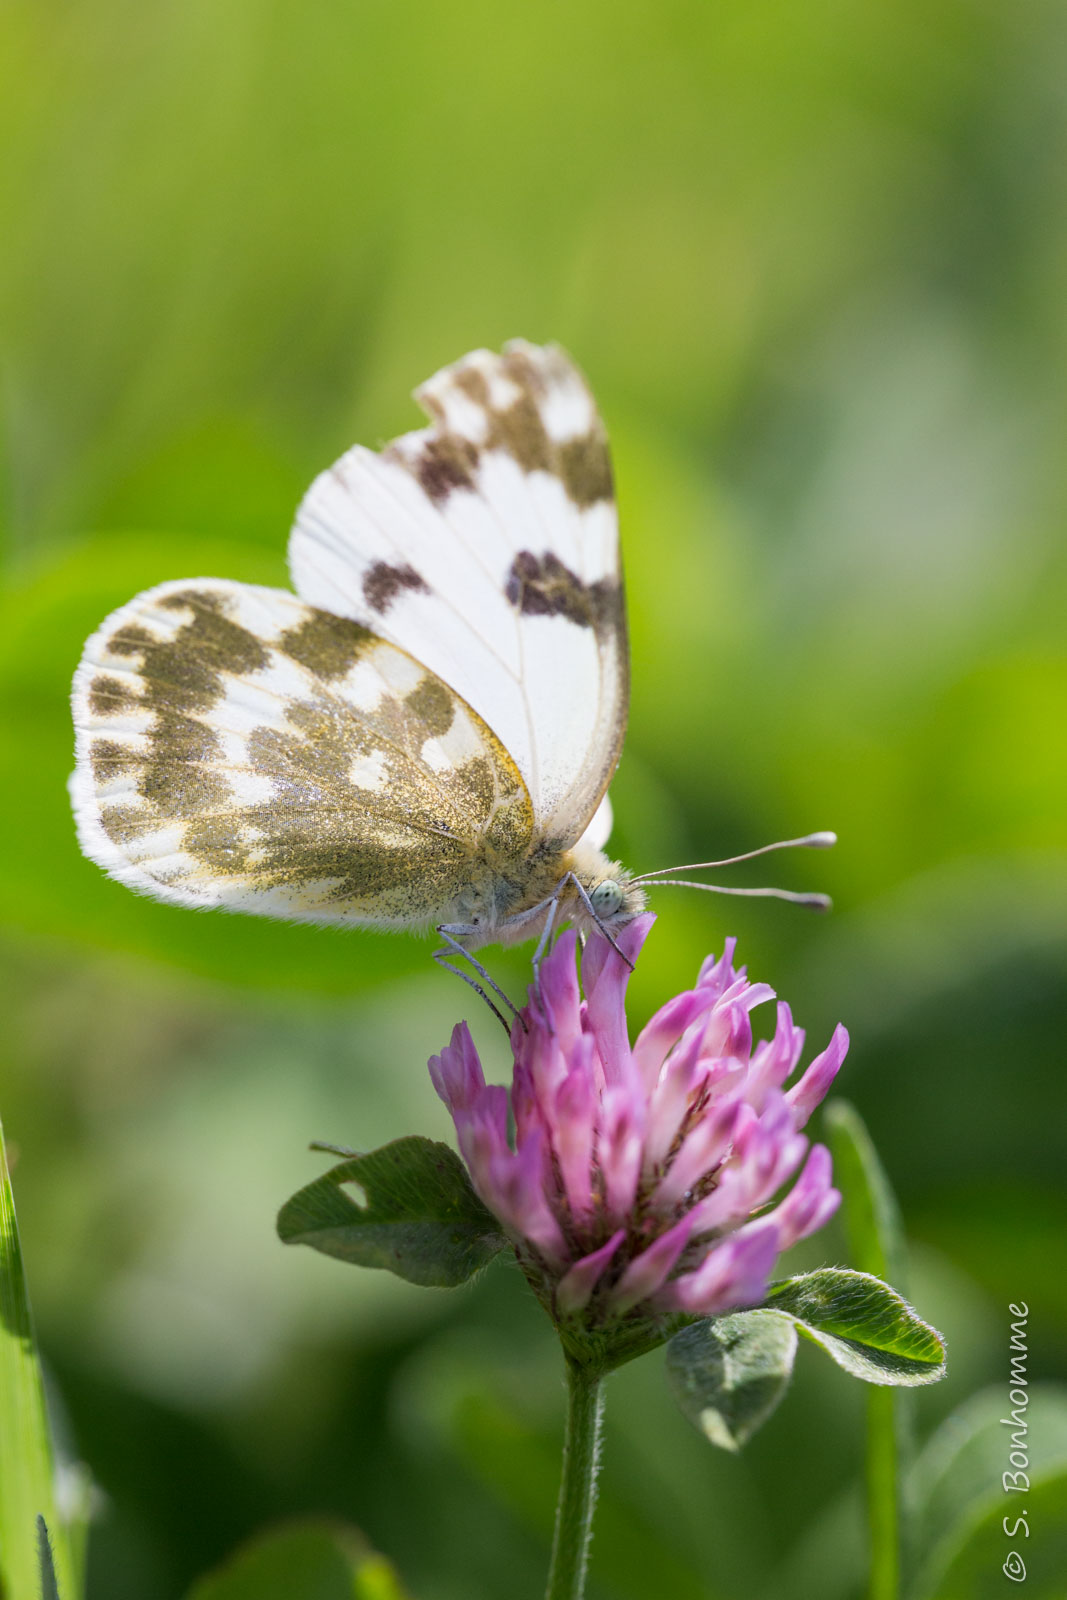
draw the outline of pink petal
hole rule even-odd
[[[592,1164],[597,1106],[597,1100],[592,1071],[594,1044],[589,1035],[578,1039],[570,1054],[568,1074],[557,1090],[552,1106],[551,1141],[557,1157],[569,1208],[579,1224],[592,1212]]]
[[[515,1151],[498,1152],[490,1161],[483,1182],[474,1182],[481,1197],[514,1237],[532,1243],[551,1265],[559,1269],[566,1263],[569,1253],[562,1231],[545,1197],[541,1182],[544,1163],[541,1134],[537,1131]]]
[[[625,1237],[625,1230],[620,1229],[601,1247],[578,1261],[567,1270],[556,1288],[556,1303],[558,1311],[565,1315],[573,1314],[584,1309],[602,1272]]]
[[[735,1139],[731,1165],[737,1169],[742,1182],[747,1209],[751,1210],[767,1201],[797,1169],[807,1149],[807,1140],[794,1131],[791,1110],[780,1091],[769,1091],[764,1109],[754,1124],[750,1124]]]
[[[597,1149],[597,1160],[603,1184],[606,1215],[612,1221],[625,1221],[635,1200],[642,1164],[644,1143],[645,1099],[622,1084],[609,1086],[604,1092]]]
[[[693,1218],[694,1236],[721,1228],[730,1223],[739,1222],[748,1216],[750,1210],[740,1172],[727,1164],[718,1176],[715,1189],[692,1207],[690,1214]]]
[[[702,1027],[699,1021],[675,1048],[662,1069],[659,1081],[649,1099],[645,1147],[645,1171],[651,1173],[665,1160],[677,1136],[690,1105],[699,1092],[707,1075],[707,1068],[700,1062]]]
[[[563,935],[542,964],[540,987],[524,1014],[527,1026],[512,1029],[514,1148],[509,1144],[509,1096],[502,1087],[486,1084],[472,1039],[462,1024],[430,1066],[435,1088],[453,1115],[459,1144],[476,1189],[517,1244],[535,1257],[554,1288],[560,1314],[581,1315],[613,1261],[612,1308],[620,1316],[639,1305],[708,1315],[762,1299],[776,1253],[825,1223],[839,1201],[825,1147],[809,1148],[801,1129],[841,1066],[849,1042],[842,1027],[789,1092],[783,1087],[796,1068],[804,1039],[785,1004],[779,1005],[774,1038],[753,1047],[750,1012],[774,993],[734,967],[732,939],[719,960],[704,962],[696,989],[677,996],[656,1014],[630,1050],[624,1008],[630,968],[604,937],[590,937],[583,959],[584,1000],[576,979],[576,934]],[[621,948],[635,957],[655,919],[644,915],[619,934]],[[575,1240],[601,1238],[606,1227],[616,1230],[606,1243],[575,1261]],[[658,1227],[665,1230],[629,1259],[624,1240],[645,1237]],[[803,1164],[803,1170],[772,1212],[757,1217]],[[685,1251],[698,1265],[672,1278]],[[711,1182],[714,1189],[692,1205],[692,1197]],[[640,1188],[643,1173],[655,1185],[650,1194]],[[641,1219],[633,1215],[638,1194],[643,1195]]]
[[[752,1224],[727,1238],[715,1247],[697,1270],[670,1281],[657,1296],[657,1304],[664,1309],[676,1309],[699,1315],[711,1315],[757,1303],[764,1298],[777,1253],[777,1228],[761,1221]]]
[[[500,1086],[485,1086],[472,1106],[454,1113],[457,1141],[476,1188],[486,1182],[493,1162],[501,1156],[511,1156],[507,1134],[508,1092]]]
[[[456,1025],[452,1034],[450,1044],[443,1049],[440,1055],[431,1057],[428,1066],[433,1084],[438,1094],[450,1111],[469,1106],[477,1093],[485,1087],[480,1061],[467,1025],[464,1021]]]
[[[576,956],[577,930],[572,928],[564,932],[541,964],[539,981],[541,1005],[539,1006],[532,986],[530,992],[530,1010],[537,1015],[543,1015],[548,1032],[553,1035],[565,1056],[581,1033],[579,1014],[580,999]]]
[[[804,1168],[793,1189],[765,1220],[774,1222],[778,1229],[779,1250],[784,1250],[824,1225],[835,1212],[840,1202],[840,1193],[831,1186],[832,1164],[829,1150],[821,1144],[812,1147]]]
[[[746,1089],[746,1096],[757,1110],[762,1109],[767,1089],[780,1089],[798,1063],[805,1037],[804,1030],[795,1027],[789,1006],[783,1002],[778,1005],[776,1030],[773,1039],[758,1046],[752,1057]]]
[[[606,940],[595,934],[588,941],[582,958],[582,972],[589,1026],[595,1038],[607,1082],[615,1082],[620,1070],[619,1063],[630,1051],[624,996],[632,970]],[[644,913],[614,936],[619,948],[631,963],[635,961],[655,920],[654,914]]]
[[[669,1165],[655,1192],[654,1200],[657,1207],[666,1210],[678,1203],[722,1158],[731,1142],[742,1104],[738,1099],[725,1099],[713,1106],[687,1135]]]
[[[524,1014],[528,1019],[528,1031],[523,1034],[516,1051],[516,1063],[526,1072],[542,1118],[550,1123],[555,1094],[567,1075],[567,1060],[560,1046],[559,1040],[539,1014],[535,1014],[528,1008]]]
[[[676,1224],[661,1235],[627,1265],[618,1284],[612,1292],[611,1301],[614,1309],[621,1314],[652,1295],[661,1288],[688,1242],[692,1225],[691,1216],[684,1216]]]
[[[703,1052],[706,1056],[738,1056],[747,1063],[752,1047],[752,1031],[748,1013],[756,1005],[773,997],[774,991],[764,984],[749,985],[743,980],[738,980],[727,993],[716,1000],[706,1025]]]
[[[846,1029],[840,1023],[835,1029],[829,1046],[813,1060],[797,1084],[787,1091],[787,1099],[793,1110],[796,1128],[803,1127],[813,1111],[821,1102],[827,1093],[843,1062],[849,1046],[849,1037]]]
[[[722,957],[718,958],[711,956],[707,957],[701,966],[698,978],[698,987],[708,990],[716,997],[735,981],[735,975],[732,963],[737,941],[735,937],[725,938]]]
[[[670,1050],[699,1017],[706,1015],[715,1002],[699,989],[676,995],[656,1012],[639,1035],[633,1049],[633,1056],[646,1084],[651,1088],[657,1081],[663,1064]]]
[[[516,1138],[519,1142],[536,1126],[543,1126],[540,1108],[533,1085],[532,1076],[526,1062],[516,1061],[514,1070],[511,1097],[511,1106],[515,1124]]]

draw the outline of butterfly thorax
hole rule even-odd
[[[571,922],[583,933],[619,931],[645,908],[645,891],[631,884],[627,870],[598,850],[580,842],[569,850],[543,846],[517,863],[488,856],[464,893],[454,903],[444,924],[471,951],[491,943],[510,945],[539,937],[555,903],[554,924],[557,928]]]

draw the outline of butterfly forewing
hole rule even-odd
[[[296,919],[412,923],[433,920],[458,900],[489,859],[520,860],[533,839],[534,815],[523,777],[497,737],[451,686],[403,650],[348,618],[314,608],[286,592],[215,580],[190,580],[149,590],[108,619],[88,645],[73,690],[79,761],[71,785],[82,845],[93,859],[134,888],[186,905],[217,906]]]
[[[589,824],[617,763],[628,709],[628,653],[609,454],[602,425],[584,380],[561,351],[515,341],[500,355],[478,350],[437,374],[416,393],[434,426],[401,437],[379,454],[357,447],[317,480],[301,507],[289,549],[294,585],[304,600],[354,619],[411,654],[452,687],[490,727],[515,762],[531,796],[537,835],[560,846],[575,842]]]

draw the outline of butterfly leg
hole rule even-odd
[[[533,978],[532,989],[542,1013],[545,1014],[540,983],[540,967],[551,938],[559,905],[560,894],[568,879],[564,877],[551,897],[541,904],[547,909],[544,925],[532,958]]]
[[[569,883],[573,883],[578,896],[593,923],[630,970],[633,971],[633,964],[620,947],[597,913],[583,884],[573,872],[567,872],[558,883],[552,895],[523,915],[532,920],[542,910],[546,912],[544,924],[532,960],[534,976],[533,991],[541,1003],[540,968],[553,933],[562,894]]]
[[[547,949],[553,932],[559,904],[559,887],[553,896],[542,904],[547,910],[545,921],[532,958],[532,964],[535,975],[539,973],[540,965]]]
[[[596,911],[584,886],[573,872],[567,872],[557,885],[553,895],[533,910],[547,909],[546,921],[533,958],[535,978],[552,932],[561,896],[568,883],[573,883],[578,896],[593,923],[630,970],[634,970],[633,964],[625,954]]]
[[[433,952],[432,957],[440,966],[458,976],[479,994],[510,1036],[510,1023],[490,998],[488,994],[474,978],[447,958],[452,952],[465,959],[512,1013],[513,1017],[519,1017],[519,1009],[478,959],[462,945],[446,925],[438,925],[435,930],[446,942],[446,948]]]

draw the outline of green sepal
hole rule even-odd
[[[283,1243],[305,1243],[325,1254],[361,1266],[387,1269],[411,1283],[444,1288],[462,1284],[508,1244],[497,1221],[475,1194],[463,1163],[448,1145],[411,1135],[368,1153],[351,1157],[296,1193],[281,1209],[276,1226]],[[366,1199],[362,1205],[343,1189],[345,1184],[356,1184]]]
[[[801,1333],[823,1348],[843,1369],[868,1382],[885,1385],[915,1386],[935,1382],[945,1374],[945,1350],[942,1336],[921,1319],[897,1291],[870,1274],[842,1268],[825,1268],[771,1285],[765,1307],[792,1317]]]
[[[683,1413],[715,1446],[737,1452],[777,1407],[790,1382],[797,1342],[796,1324],[790,1317],[768,1310],[761,1309],[698,1321],[672,1337],[667,1349],[667,1378]]]
[[[635,1359],[660,1347],[693,1319],[681,1314],[658,1315],[653,1317],[631,1314],[616,1321],[597,1326],[586,1326],[581,1314],[556,1322],[549,1296],[538,1295],[554,1323],[566,1357],[585,1371],[602,1377]]]

